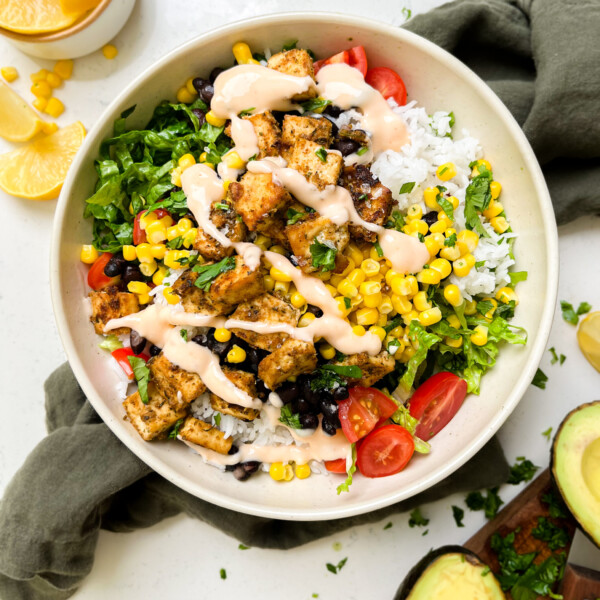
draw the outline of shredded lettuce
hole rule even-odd
[[[356,463],[357,455],[356,444],[352,443],[352,452],[351,465],[347,472],[347,477],[345,481],[337,487],[337,493],[338,495],[344,492],[349,492],[349,488],[353,481],[353,475],[357,470]]]
[[[442,339],[435,334],[427,331],[418,321],[414,320],[410,323],[408,334],[411,340],[418,342],[418,348],[415,353],[408,361],[406,370],[400,380],[400,385],[406,390],[410,389],[414,382],[417,373],[417,369],[426,358],[429,350]]]
[[[123,347],[123,344],[117,336],[113,334],[109,334],[97,345],[102,349],[112,352],[115,350]]]

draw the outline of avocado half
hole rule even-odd
[[[600,548],[600,400],[579,407],[568,414],[561,424],[554,438],[551,453],[551,471],[553,482],[571,513],[584,533]]]
[[[477,598],[477,600],[505,600],[505,596],[498,582],[488,566],[481,561],[478,556],[466,548],[459,546],[445,546],[428,553],[408,574],[395,595],[394,600],[464,600],[470,598]]]

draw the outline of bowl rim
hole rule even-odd
[[[294,20],[325,22],[372,29],[378,33],[410,43],[437,60],[450,66],[477,90],[499,115],[524,158],[526,167],[530,171],[536,196],[540,202],[544,239],[547,246],[547,284],[535,342],[530,347],[530,355],[512,390],[491,422],[459,453],[446,463],[420,480],[399,490],[369,499],[357,504],[320,508],[289,509],[284,507],[266,507],[203,488],[176,472],[155,455],[151,446],[133,449],[130,436],[121,435],[111,427],[112,417],[105,401],[96,393],[77,352],[76,344],[69,332],[68,321],[60,291],[60,241],[67,205],[75,177],[90,149],[93,136],[89,135],[78,152],[69,171],[57,204],[51,240],[50,263],[50,278],[51,296],[57,327],[67,358],[80,385],[93,407],[113,432],[134,454],[165,479],[194,496],[222,507],[254,516],[302,521],[335,519],[367,513],[393,504],[432,487],[450,475],[477,453],[495,434],[516,407],[533,378],[544,351],[552,323],[558,290],[558,234],[550,195],[538,161],[524,133],[508,109],[486,83],[463,63],[445,50],[426,39],[409,31],[372,19],[323,11],[297,11],[286,13],[276,13],[230,23],[202,34],[182,44],[148,67],[117,95],[97,120],[91,131],[100,129],[125,97],[166,63],[183,54],[199,43],[207,43],[237,31],[267,24],[289,23]]]

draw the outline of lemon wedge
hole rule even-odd
[[[60,191],[70,165],[85,136],[85,128],[79,121],[67,126],[54,133],[8,153],[0,155],[0,189],[11,195],[34,200],[47,200],[56,198]]]
[[[44,123],[24,100],[4,82],[0,82],[0,136],[7,140],[19,142],[28,141],[42,129]]]
[[[577,333],[577,337],[580,348],[585,357],[596,370],[600,371],[600,310],[589,314],[581,321]]]
[[[81,14],[85,12],[93,9],[99,4],[100,0],[60,0],[61,9],[66,15],[74,13]]]
[[[36,34],[61,30],[69,26],[83,15],[85,11],[65,13],[62,9],[60,0],[0,0],[0,27],[15,32],[26,34]]]

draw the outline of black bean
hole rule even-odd
[[[259,461],[249,461],[245,463],[240,463],[233,468],[233,474],[236,479],[240,481],[244,481],[248,479],[253,473],[257,471],[260,465]]]
[[[122,255],[123,254],[118,253],[113,255],[107,263],[104,268],[104,274],[109,277],[115,277],[121,274],[126,266],[126,262]]]
[[[320,397],[320,393],[312,390],[309,378],[302,380],[302,394],[304,399],[308,402],[313,405],[317,405]]]
[[[122,282],[126,285],[132,281],[139,281],[144,279],[138,266],[129,264],[124,267],[122,275]]]
[[[201,110],[197,108],[196,109],[192,109],[192,113],[198,118],[199,123],[199,127],[201,127],[204,123],[206,119],[205,114],[202,110]]]
[[[277,392],[284,404],[288,404],[297,398],[300,394],[300,388],[295,384],[285,384],[279,388]]]
[[[314,314],[317,319],[323,315],[323,311],[319,307],[312,305],[308,304],[310,305],[307,305],[307,312]]]
[[[228,455],[233,455],[239,452],[239,448],[234,444],[232,444],[232,445],[228,452]]]
[[[210,103],[214,94],[214,87],[211,81],[201,78],[195,78],[192,83],[199,95],[200,99],[208,105],[210,105]]]
[[[264,402],[268,397],[270,393],[270,390],[269,390],[261,379],[257,379],[256,381],[256,385],[257,395],[259,399]]]
[[[156,345],[152,344],[149,349],[149,352],[150,356],[156,356],[161,353],[161,348]]]
[[[246,359],[243,364],[247,367],[247,370],[253,373],[258,373],[258,366],[267,353],[259,349],[249,346],[246,349]]]
[[[300,415],[299,419],[302,429],[316,429],[319,423],[318,418],[316,415],[310,413],[306,413]]]
[[[232,345],[231,341],[225,342],[218,342],[209,338],[207,347],[222,360],[224,360]]]
[[[331,423],[328,419],[324,418],[323,417],[321,424],[321,426],[324,432],[329,435],[332,436],[336,434],[336,429],[335,425]]]
[[[336,400],[324,400],[322,399],[319,404],[322,412],[325,417],[331,420],[337,416],[338,410],[338,406]]]
[[[294,255],[292,253],[289,258],[290,262],[295,266],[298,266],[299,264],[298,258]]]
[[[261,464],[259,461],[246,461],[248,462],[241,463],[245,471],[251,474],[257,471]]]
[[[333,396],[334,400],[339,401],[347,399],[349,394],[347,386],[339,386],[333,390]]]
[[[343,110],[341,108],[332,104],[330,104],[324,109],[323,114],[325,114],[331,116],[334,118],[338,118]]]
[[[224,69],[220,67],[215,67],[211,72],[209,78],[210,83],[214,84],[214,83],[216,79],[225,69]]]
[[[303,414],[311,412],[313,410],[313,406],[309,402],[302,398],[296,398],[292,403],[292,409],[294,413],[298,413]]]
[[[145,338],[140,335],[139,333],[132,329],[130,335],[130,345],[132,349],[135,354],[139,354],[143,351],[145,347],[147,342]]]
[[[192,338],[192,342],[202,346],[208,346],[208,336],[205,334],[198,334]]]
[[[338,150],[343,156],[347,156],[355,152],[360,148],[360,144],[354,140],[348,139],[336,139],[333,144],[333,149]]]
[[[434,211],[430,211],[423,216],[423,220],[430,226],[436,222],[437,222],[438,218],[438,212]]]

